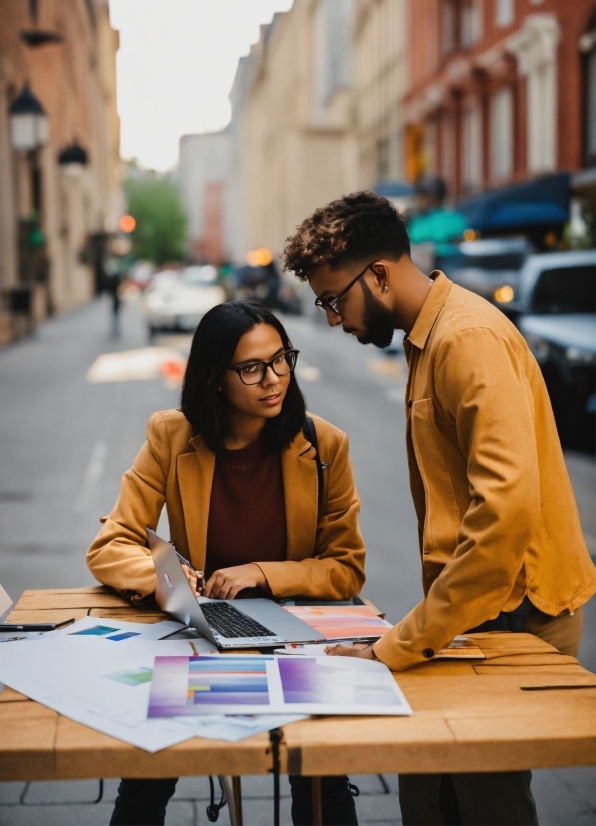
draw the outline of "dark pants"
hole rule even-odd
[[[177,779],[122,779],[111,820],[109,826],[163,826],[165,819],[166,807],[175,790]],[[323,777],[321,782],[323,823],[327,826],[358,826],[354,802],[348,788],[348,777]],[[313,823],[311,780],[306,777],[290,777],[292,796],[292,819],[295,826],[308,826]]]
[[[530,787],[531,771],[451,774],[399,775],[399,796],[404,826],[450,826],[457,824],[476,826],[534,826],[538,823],[535,803]],[[527,630],[544,640],[566,655],[577,656],[582,632],[582,612],[580,607],[572,616],[551,617],[534,610],[527,619]]]

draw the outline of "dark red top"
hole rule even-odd
[[[280,452],[267,453],[260,440],[245,448],[238,450],[226,450],[217,455],[212,486],[208,524],[205,575],[207,580],[216,569],[253,562],[268,561],[284,561],[286,557],[286,529],[285,504]]]

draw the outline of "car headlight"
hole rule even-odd
[[[566,359],[575,364],[590,365],[595,363],[596,359],[596,355],[594,352],[575,347],[568,347],[565,352]]]
[[[493,294],[495,300],[501,303],[509,303],[513,300],[515,296],[515,292],[513,288],[509,284],[505,284],[495,290]]]
[[[529,348],[539,363],[547,360],[550,352],[550,347],[548,342],[540,337],[532,333],[524,333]]]

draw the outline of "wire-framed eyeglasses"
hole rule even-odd
[[[336,308],[341,299],[343,299],[348,292],[353,286],[367,271],[375,262],[371,262],[336,296],[330,299],[317,297],[315,300],[315,306],[324,311],[328,310],[337,315],[341,314]]]
[[[268,370],[270,367],[277,376],[284,376],[292,372],[295,368],[299,351],[295,349],[289,349],[280,353],[268,362],[255,360],[236,366],[231,366],[227,369],[237,373],[241,381],[246,385],[253,385],[260,384],[265,378]]]

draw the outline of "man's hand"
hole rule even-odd
[[[342,644],[338,644],[334,646],[328,646],[324,649],[326,654],[332,656],[346,656],[362,658],[372,660],[376,659],[372,653],[373,643],[365,646],[360,645],[348,646]]]
[[[194,595],[197,597],[202,595],[204,580],[204,576],[202,572],[196,572],[191,568],[185,564],[181,564],[181,567],[190,585]]]
[[[242,589],[258,587],[264,590],[269,590],[266,578],[257,564],[250,563],[222,569],[215,571],[205,585],[203,591],[203,596],[215,599],[234,599]]]

